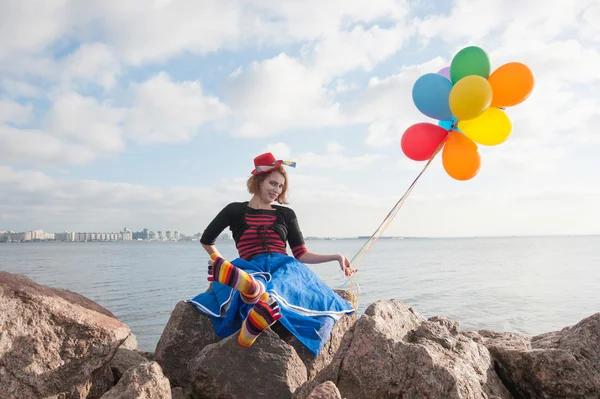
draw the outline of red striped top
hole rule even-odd
[[[293,256],[298,259],[307,252],[303,238],[294,212],[290,208],[274,205],[274,210],[259,210],[248,207],[247,202],[241,203],[232,203],[225,207],[209,225],[200,240],[203,244],[214,245],[216,238],[228,225],[231,229],[240,258],[249,259],[257,255],[265,253],[278,253],[287,255],[286,246],[286,239],[290,246]]]

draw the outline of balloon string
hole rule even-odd
[[[437,155],[445,145],[446,139],[444,139],[430,158],[421,171],[413,181],[402,196],[388,213],[372,235],[367,240],[359,249],[350,261],[354,269],[356,269],[364,257],[371,249],[377,241],[389,226],[401,208],[421,177],[429,167]],[[349,292],[353,308],[357,310],[358,293],[355,295],[353,291],[353,279],[358,278],[357,272],[349,277]],[[354,321],[356,318],[356,311],[353,316]]]

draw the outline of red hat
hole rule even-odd
[[[280,160],[276,160],[272,153],[268,152],[258,156],[254,158],[255,169],[250,172],[255,175],[268,173],[274,170],[279,168],[282,164],[288,166],[295,167],[297,162],[286,161]]]

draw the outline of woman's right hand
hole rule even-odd
[[[351,266],[350,261],[343,255],[340,254],[336,255],[336,256],[338,263],[339,261],[340,266],[346,277],[350,277],[354,275],[357,271],[356,269],[352,269]]]

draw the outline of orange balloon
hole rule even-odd
[[[457,180],[465,181],[475,177],[479,172],[481,161],[477,145],[470,139],[458,131],[451,131],[448,136],[447,140],[442,152],[442,162],[445,170],[449,176]]]
[[[491,107],[508,107],[516,105],[526,100],[532,92],[534,85],[534,77],[532,71],[524,64],[517,62],[513,62],[502,65],[498,68],[487,78],[492,88],[493,92]]]

